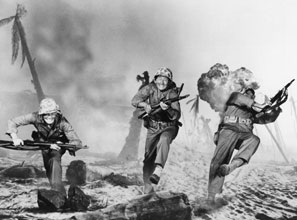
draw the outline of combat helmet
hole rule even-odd
[[[172,73],[172,72],[169,68],[163,67],[159,69],[158,69],[154,76],[154,80],[155,79],[159,76],[163,76],[168,78],[168,79],[172,81],[172,76],[173,78]]]
[[[46,98],[44,99],[40,102],[40,106],[38,114],[40,115],[54,113],[60,113],[60,110],[59,105],[57,105],[54,99],[50,98]]]

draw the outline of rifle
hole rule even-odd
[[[294,81],[296,79],[291,80],[288,84],[286,84],[282,89],[278,91],[276,95],[270,99],[270,101],[273,105],[274,102],[278,102],[282,100],[281,99],[284,97],[282,95]],[[281,103],[281,104],[285,102],[286,100],[285,101]]]
[[[29,140],[24,140],[24,145],[14,146],[12,141],[4,140],[0,140],[0,147],[1,147],[14,150],[27,150],[31,151],[42,150],[46,150],[50,148],[51,144],[55,144],[53,143],[45,142],[37,142]],[[72,144],[65,144],[55,143],[56,144],[63,149],[73,151],[75,152],[76,150],[83,149],[88,149],[88,147],[87,145],[80,147],[77,146]]]
[[[164,98],[159,101],[162,102],[167,105],[169,105],[174,102],[184,99],[190,96],[189,94],[182,96],[180,96],[181,90],[182,92],[183,86],[184,85],[182,82],[182,84],[178,91],[178,96],[170,99],[166,99]],[[151,105],[152,110],[149,114],[145,112],[144,112],[137,117],[140,119],[144,119],[142,118],[148,117],[155,114],[161,110],[160,103],[157,104],[152,106]]]
[[[258,118],[260,117],[267,112],[272,110],[278,107],[287,101],[288,96],[284,94],[286,93],[285,92],[288,88],[295,80],[295,78],[288,83],[280,90],[270,99],[271,106],[267,106],[261,110],[257,115],[256,113],[256,118]]]
[[[160,111],[161,107],[160,108],[160,103],[157,104],[152,106],[151,105],[152,110],[149,114],[145,112],[144,112],[138,116],[139,119],[143,119],[143,118],[148,116],[153,115]],[[161,98],[161,102],[162,102],[167,105],[171,104],[172,103],[186,98],[190,96],[189,94],[182,96],[178,96],[174,98],[162,100]]]

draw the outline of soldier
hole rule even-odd
[[[270,123],[275,121],[282,110],[278,107],[269,112],[264,114],[260,118],[255,115],[270,103],[259,104],[254,101],[255,97],[255,91],[249,87],[244,93],[236,92],[232,93],[226,104],[225,110],[222,116],[222,122],[220,123],[218,132],[216,132],[215,137],[216,148],[210,166],[208,190],[208,204],[214,204],[216,194],[221,193],[223,186],[225,176],[229,174],[237,168],[245,164],[247,164],[252,156],[256,151],[260,142],[260,138],[253,134],[253,123],[262,124]],[[229,165],[234,149],[239,150]]]
[[[172,79],[172,73],[170,69],[166,68],[160,68],[156,73],[153,81],[139,90],[132,100],[132,105],[137,108],[143,108],[148,115],[152,110],[151,106],[155,105],[159,103],[162,110],[146,118],[144,122],[147,129],[147,134],[145,146],[145,150],[143,170],[144,189],[144,193],[149,193],[155,191],[150,183],[158,184],[160,177],[168,156],[170,145],[173,140],[177,135],[178,131],[178,121],[181,115],[180,105],[179,102],[174,102],[168,105],[160,100],[165,99],[174,98],[178,96],[178,93],[176,85]]]
[[[83,146],[81,141],[66,118],[62,115],[60,110],[54,99],[50,98],[44,98],[40,103],[40,107],[38,112],[34,112],[29,114],[20,116],[9,120],[8,123],[8,129],[6,133],[11,137],[14,145],[17,146],[24,144],[23,140],[17,136],[17,127],[31,124],[35,127],[37,131],[33,131],[32,136],[35,141],[42,141],[52,143],[49,150],[42,150],[42,154],[43,158],[44,166],[46,170],[46,174],[49,180],[52,189],[60,192],[66,195],[66,192],[62,182],[62,173],[61,158],[65,151],[65,150],[60,148],[56,143],[67,143],[76,145],[79,147]],[[70,155],[74,156],[76,152],[70,151],[69,152]]]

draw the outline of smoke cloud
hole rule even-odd
[[[259,88],[259,84],[256,81],[252,72],[244,67],[242,67],[234,71],[230,71],[228,66],[218,63],[213,66],[210,69],[207,73],[203,73],[199,79],[197,85],[200,98],[208,103],[214,111],[219,112],[223,112],[225,104],[231,93],[235,91],[240,91],[246,88],[251,88],[255,90]]]
[[[158,5],[147,2],[139,3],[132,1],[122,3],[118,2],[88,1],[88,8],[83,4],[58,0],[53,1],[39,1],[29,6],[23,5],[29,10],[25,21],[23,21],[29,46],[32,56],[36,58],[35,64],[43,90],[47,95],[52,96],[58,101],[64,114],[69,120],[85,144],[89,144],[94,151],[115,151],[119,152],[124,145],[125,138],[129,129],[129,120],[132,116],[133,109],[130,103],[132,97],[139,87],[139,83],[135,80],[136,75],[152,68],[153,71],[169,62],[178,64],[178,54],[179,43],[175,35],[176,27],[170,19],[171,15],[162,13],[163,8]],[[161,13],[163,20],[158,20]]]

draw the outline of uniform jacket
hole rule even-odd
[[[270,123],[275,121],[279,115],[281,111],[281,109],[280,108],[270,111],[272,112],[266,113],[260,117],[259,118],[255,117],[257,113],[252,108],[252,106],[254,102],[254,100],[238,92],[233,92],[228,100],[226,104],[225,111],[223,115],[223,117],[228,116],[233,116],[238,117],[242,119],[250,119],[252,123],[249,127],[246,123],[228,123],[228,126],[232,126],[237,128],[240,131],[244,132],[248,132],[252,131],[254,122],[256,124],[265,124]]]
[[[36,112],[25,115],[19,116],[8,121],[8,127],[7,134],[16,133],[18,132],[17,127],[27,125],[32,125],[36,128],[38,137],[35,137],[40,141],[44,141],[52,143],[56,143],[58,141],[65,143],[73,144],[78,146],[82,146],[82,142],[78,137],[71,125],[63,115],[58,114],[52,126],[50,127],[44,122],[43,117]]]
[[[170,82],[167,89],[165,91],[161,91],[159,90],[154,82],[151,82],[151,83],[145,86],[137,92],[137,94],[133,97],[132,102],[133,107],[138,107],[138,104],[142,102],[147,102],[152,106],[156,105],[160,102],[162,98],[168,99],[169,98],[174,98],[178,96],[177,89],[177,88],[174,82]],[[153,120],[168,122],[176,120],[176,121],[180,118],[181,114],[181,111],[179,102],[172,102],[168,110],[164,111],[161,111],[149,117]]]

